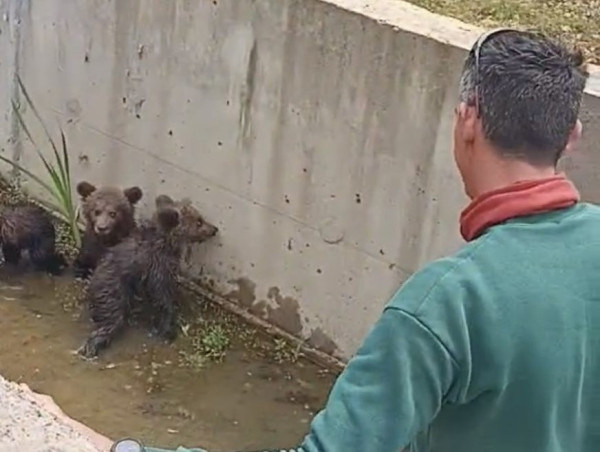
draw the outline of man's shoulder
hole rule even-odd
[[[586,202],[583,202],[579,204],[580,210],[584,215],[588,216],[588,215],[592,218],[596,219],[600,219],[600,206],[598,205]]]
[[[511,265],[519,263],[519,258],[532,259],[530,255],[541,249],[547,248],[546,241],[556,239],[547,234],[540,234],[538,239],[532,240],[532,229],[527,229],[527,236],[523,236],[519,228],[508,225],[496,227],[479,238],[465,245],[453,255],[435,260],[416,272],[405,281],[389,302],[387,307],[400,309],[413,314],[422,313],[425,307],[435,307],[435,299],[446,305],[442,309],[447,310],[450,306],[459,307],[471,297],[481,291],[487,291],[490,284],[496,284],[498,279],[505,277],[506,271]],[[600,206],[588,203],[579,203],[576,209],[569,213],[562,240],[581,240],[581,235],[589,233],[600,237]],[[524,242],[528,245],[525,253]],[[579,224],[583,229],[572,225]]]
[[[479,267],[477,263],[481,254],[487,253],[489,247],[486,237],[472,242],[468,243],[453,255],[434,260],[410,276],[401,286],[389,302],[387,307],[400,309],[415,314],[419,311],[428,300],[439,297],[441,293],[459,295],[456,291],[460,289],[464,282],[475,278]]]

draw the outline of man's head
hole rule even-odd
[[[487,191],[524,179],[544,177],[554,174],[558,160],[565,150],[571,148],[581,134],[581,124],[578,119],[579,110],[587,77],[581,53],[574,53],[538,34],[504,29],[485,34],[477,41],[466,59],[460,84],[460,103],[456,111],[454,133],[454,153],[456,162],[464,182],[467,195],[473,198]]]

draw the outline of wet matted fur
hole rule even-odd
[[[101,260],[91,278],[88,288],[88,309],[95,328],[89,337],[78,351],[85,358],[95,358],[101,349],[108,347],[113,338],[126,324],[132,311],[139,309],[151,312],[153,333],[164,340],[173,341],[177,335],[177,325],[175,311],[178,286],[177,281],[182,251],[186,244],[203,242],[217,234],[217,227],[205,221],[201,214],[187,201],[175,202],[165,195],[156,198],[157,209],[151,220],[141,224],[135,233],[121,243],[109,249]]]
[[[106,186],[98,188],[88,182],[80,182],[77,186],[77,192],[81,197],[82,205],[82,212],[86,225],[81,248],[73,264],[75,277],[88,279],[107,249],[121,242],[133,232],[136,226],[134,214],[135,206],[143,196],[142,190],[136,186],[124,189],[111,186]]]
[[[0,241],[5,263],[12,265],[17,265],[21,259],[23,251],[27,251],[35,270],[44,271],[56,275],[60,273],[67,265],[65,258],[56,252],[56,232],[50,214],[40,207],[33,205],[28,205],[3,209],[0,213]]]

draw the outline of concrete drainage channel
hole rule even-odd
[[[205,263],[209,278],[216,281],[216,294],[187,280],[182,285],[270,334],[292,343],[306,358],[337,371],[344,366],[341,361],[307,346],[305,341],[249,313],[245,308],[217,294],[230,292],[227,281],[244,277],[257,283],[256,300],[266,299],[269,286],[279,286],[283,295],[297,294],[303,324],[301,331],[323,330],[340,348],[342,358],[351,355],[393,291],[422,263],[453,250],[459,244],[455,218],[464,201],[462,187],[453,173],[449,140],[458,76],[465,53],[480,30],[423,11],[397,0],[366,1],[356,0],[220,0],[216,2],[118,2],[83,2],[79,0],[7,1],[1,3],[3,18],[0,51],[8,65],[3,73],[19,72],[46,114],[60,117],[72,147],[83,151],[72,159],[74,178],[148,186],[147,200],[164,191],[176,197],[188,196],[208,210],[207,217],[223,222],[223,241],[194,262],[197,271]],[[38,404],[29,392],[0,378],[0,451],[98,451],[88,440]],[[594,150],[600,140],[600,77],[593,76],[588,87],[582,117],[586,130],[580,152],[565,161],[566,169],[589,201],[599,201],[598,177],[600,157]],[[9,150],[28,168],[37,158],[14,133]],[[3,110],[10,111],[10,99],[5,95],[0,100]],[[20,382],[21,368],[9,377]],[[198,160],[198,137],[202,137],[201,156]],[[87,378],[91,372],[84,367],[78,371]],[[123,373],[139,371],[122,365]],[[5,121],[0,124],[7,132],[11,125]],[[31,319],[23,314],[24,329]]]

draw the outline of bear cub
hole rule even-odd
[[[57,276],[68,265],[66,259],[56,252],[55,246],[56,240],[55,228],[50,214],[40,207],[33,205],[25,205],[4,209],[0,214],[0,241],[5,263],[12,265],[17,265],[21,259],[23,251],[27,251],[34,268],[39,271],[44,271]]]
[[[142,190],[136,186],[122,190],[111,186],[97,188],[88,182],[82,181],[77,186],[77,191],[81,198],[82,214],[87,225],[82,239],[82,246],[73,264],[75,277],[85,279],[89,278],[107,249],[121,242],[131,234],[136,227],[134,215],[135,206],[143,196]]]
[[[108,250],[92,275],[88,288],[88,308],[94,327],[90,336],[77,352],[85,358],[92,358],[98,355],[99,351],[109,346],[112,340],[125,325],[133,311],[138,308],[151,314],[153,333],[164,340],[171,341],[177,337],[177,325],[175,312],[178,286],[177,277],[180,266],[180,260],[185,244],[200,243],[216,235],[219,229],[205,220],[199,212],[186,200],[176,202],[164,194],[156,198],[156,211],[151,219],[139,226],[136,233]]]

